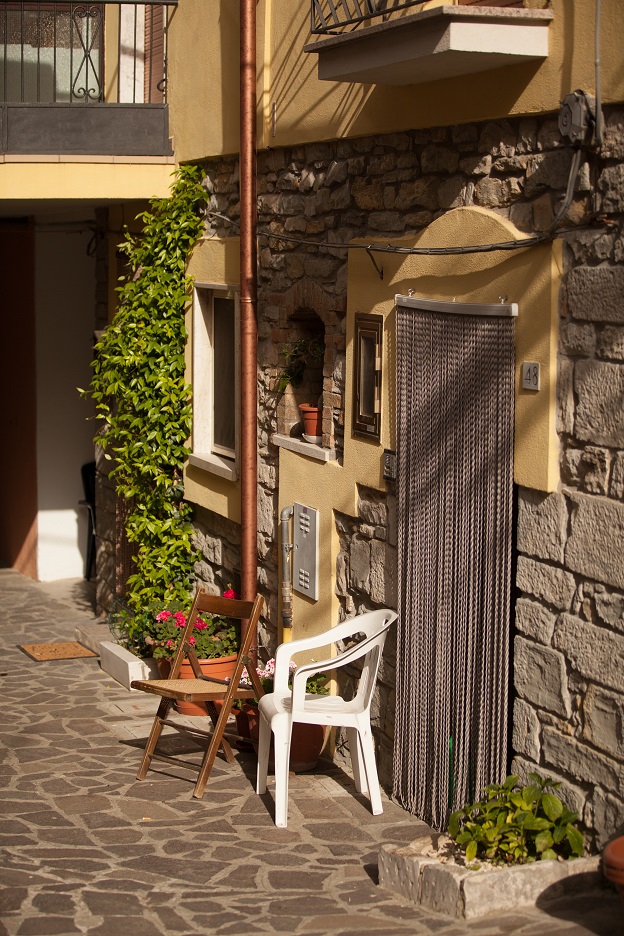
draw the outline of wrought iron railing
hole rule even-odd
[[[344,31],[348,28],[356,28],[379,19],[387,19],[393,16],[396,12],[415,7],[421,7],[427,0],[311,0],[311,34],[329,35],[336,34]]]
[[[0,0],[0,103],[128,103],[132,104],[163,103],[166,99],[167,34],[171,9],[177,5],[177,0],[162,0],[145,2],[104,0],[96,2],[22,2],[18,0]]]
[[[410,8],[422,7],[426,0],[311,0],[311,34],[331,35],[355,29],[361,26],[394,18],[398,14]],[[494,7],[522,6],[522,0],[458,0],[459,5],[486,5]],[[447,0],[450,4],[454,0]]]

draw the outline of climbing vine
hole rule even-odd
[[[110,476],[115,482],[117,494],[127,500],[130,508],[126,523],[127,538],[137,549],[135,572],[128,578],[128,603],[136,610],[156,601],[184,599],[188,593],[194,563],[198,556],[191,543],[190,506],[183,501],[183,462],[189,451],[186,444],[191,430],[192,406],[191,387],[186,383],[184,351],[187,335],[184,319],[192,280],[185,274],[188,259],[204,225],[198,209],[204,197],[200,167],[189,166],[178,169],[170,198],[151,200],[149,210],[138,217],[144,224],[140,235],[127,234],[120,248],[127,255],[130,272],[119,288],[119,310],[97,344],[90,390],[101,425],[94,441],[114,463]]]

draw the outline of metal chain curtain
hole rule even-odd
[[[507,742],[514,404],[514,318],[433,312],[397,305],[397,398],[399,627],[397,653],[397,707],[394,758],[394,795],[406,809],[439,830],[446,828],[450,812],[475,796],[485,784],[503,779],[506,770]]]

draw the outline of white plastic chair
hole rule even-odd
[[[266,793],[271,730],[275,739],[275,825],[282,828],[287,826],[289,760],[292,726],[294,722],[346,727],[356,788],[361,794],[369,793],[373,816],[383,812],[370,721],[370,707],[387,631],[398,615],[392,610],[380,609],[357,616],[319,635],[283,644],[278,647],[275,660],[274,691],[263,696],[259,701],[260,717],[257,780],[257,794]],[[337,669],[353,662],[364,656],[358,688],[354,698],[347,701],[339,696],[324,696],[305,692],[306,679],[314,674]],[[364,634],[363,639],[335,657],[298,666],[293,676],[292,691],[288,685],[290,661],[295,654],[347,640],[357,634]]]

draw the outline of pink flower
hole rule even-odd
[[[184,627],[186,623],[186,618],[183,612],[177,612],[172,616],[174,616],[177,627]]]
[[[207,628],[207,623],[200,619],[199,618],[196,622],[194,629],[199,630],[203,630]]]
[[[172,647],[174,644],[173,640],[169,639],[166,643],[167,648],[168,647]]]
[[[172,615],[171,611],[164,610],[157,615],[156,616],[156,620],[159,622],[163,622],[168,620]]]
[[[195,637],[191,635],[189,639],[189,643],[192,645],[196,643],[196,641]]]
[[[233,588],[229,583],[227,589],[223,593],[223,597],[230,599],[239,599],[239,595]]]

